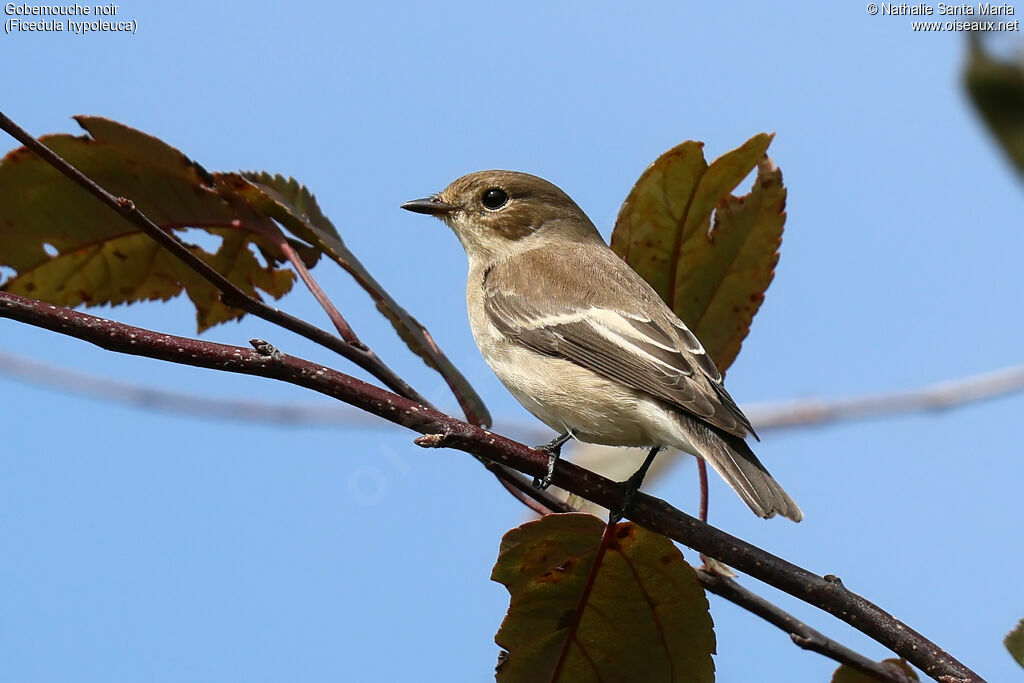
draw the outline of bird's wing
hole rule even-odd
[[[608,250],[611,259],[573,258],[573,254],[525,254],[518,259],[533,258],[549,262],[526,270],[539,275],[525,282],[513,274],[528,264],[514,260],[489,269],[484,279],[484,308],[491,322],[502,332],[537,352],[564,359],[658,399],[739,437],[755,433],[748,420],[725,390],[719,372],[697,339],[635,272]],[[562,267],[582,268],[588,271],[568,279],[557,277]],[[615,302],[630,301],[628,310]]]

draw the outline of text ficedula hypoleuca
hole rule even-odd
[[[505,386],[530,412],[552,428],[586,442],[616,446],[651,447],[672,446],[707,461],[757,515],[768,518],[778,514],[795,521],[803,519],[799,507],[766,470],[744,440],[754,429],[724,387],[719,371],[698,340],[646,282],[608,247],[590,220],[568,195],[551,183],[530,174],[498,170],[473,173],[457,179],[436,196],[402,204],[405,209],[438,217],[453,230],[469,257],[467,300],[471,329],[482,355]]]

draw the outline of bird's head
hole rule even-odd
[[[459,238],[471,260],[475,258],[494,259],[527,248],[536,239],[582,241],[601,240],[595,227],[575,202],[557,186],[539,177],[524,173],[499,170],[490,170],[468,174],[456,180],[438,194],[404,203],[401,208],[434,216],[444,221]]]

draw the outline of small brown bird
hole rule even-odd
[[[648,284],[608,247],[590,220],[568,195],[544,179],[524,173],[495,170],[464,175],[435,196],[404,203],[401,208],[438,217],[454,231],[468,255],[467,305],[473,335],[485,359],[505,386],[531,413],[562,435],[543,447],[550,453],[548,483],[559,448],[570,436],[590,443],[651,448],[646,462],[629,481],[637,488],[655,455],[662,447],[671,446],[705,459],[757,515],[768,518],[778,514],[797,522],[803,518],[799,507],[766,470],[743,439],[755,430],[723,386],[721,375],[697,339]]]

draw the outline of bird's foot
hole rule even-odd
[[[625,488],[622,500],[618,508],[610,511],[610,523],[617,523],[623,519],[632,506],[636,495],[639,490],[641,483],[635,474],[622,483]]]
[[[546,469],[546,474],[541,478],[534,478],[533,483],[534,488],[541,490],[545,490],[550,487],[552,480],[555,466],[560,456],[561,447],[571,438],[571,433],[567,432],[558,436],[550,442],[536,447],[536,449],[545,452],[548,457]]]
[[[609,519],[611,524],[618,523],[624,517],[631,507],[649,468],[658,452],[661,450],[662,446],[655,446],[649,452],[644,462],[638,470],[628,479],[622,483],[624,487],[623,497],[620,506],[616,509],[610,511]]]

